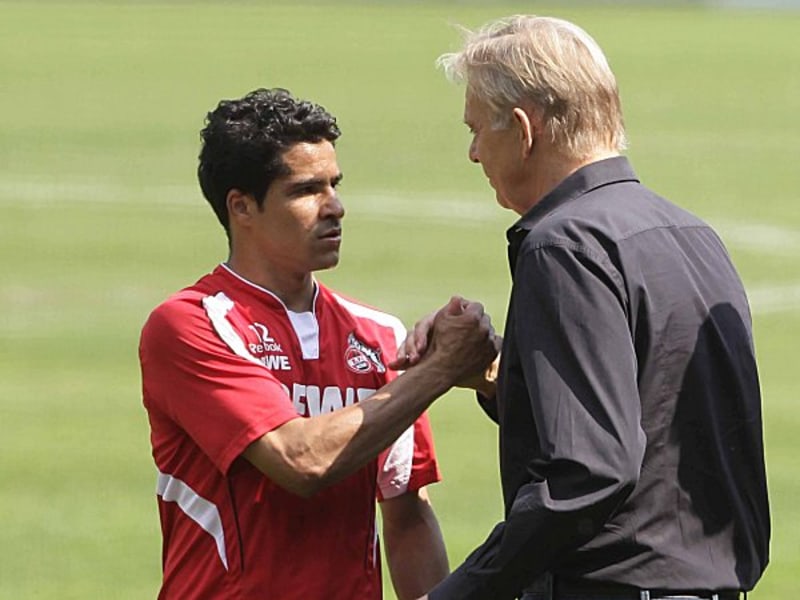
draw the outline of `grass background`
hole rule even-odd
[[[795,349],[800,330],[800,204],[799,200],[800,112],[800,15],[795,12],[718,11],[701,8],[482,2],[330,2],[172,2],[0,2],[0,358],[0,598],[153,598],[160,582],[160,543],[146,418],[140,402],[136,348],[139,330],[150,309],[169,293],[193,281],[226,257],[224,236],[198,191],[194,174],[202,116],[222,98],[237,97],[256,87],[283,86],[321,103],[338,116],[344,134],[338,146],[347,216],[342,266],[319,277],[328,284],[399,315],[409,324],[456,292],[482,300],[501,327],[508,290],[503,231],[514,217],[498,208],[479,170],[465,160],[469,136],[461,123],[462,90],[447,83],[434,66],[436,56],[459,46],[455,23],[473,27],[501,15],[524,11],[562,16],[582,24],[604,47],[620,82],[631,144],[629,155],[645,183],[719,226],[751,294],[763,387],[768,467],[774,526],[771,567],[751,598],[765,600],[794,597],[800,565],[800,487],[797,434],[800,427]],[[432,414],[445,481],[431,490],[455,567],[502,515],[496,463],[496,432],[465,393],[453,392],[433,407]]]

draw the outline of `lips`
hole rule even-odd
[[[342,231],[341,228],[335,228],[326,231],[318,237],[324,239],[337,239],[341,238]]]
[[[342,239],[342,229],[339,227],[334,227],[323,231],[318,237],[319,241],[327,247],[339,249]]]

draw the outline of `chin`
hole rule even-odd
[[[505,209],[510,209],[511,205],[505,197],[498,192],[496,190],[496,200],[499,206],[500,206]]]
[[[317,271],[322,270],[326,270],[334,268],[338,265],[340,259],[338,251],[335,255],[325,257],[320,259],[317,264],[314,270]]]

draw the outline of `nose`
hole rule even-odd
[[[468,153],[468,157],[471,162],[476,164],[480,163],[477,151],[477,147],[475,139],[473,139],[469,146]]]
[[[342,219],[345,214],[345,209],[343,203],[342,203],[336,190],[331,188],[326,196],[326,198],[321,208],[321,218],[331,218]]]

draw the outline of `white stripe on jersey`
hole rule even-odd
[[[369,319],[383,326],[391,328],[394,332],[397,346],[399,346],[405,339],[407,335],[407,330],[399,318],[387,313],[355,303],[342,297],[335,293],[332,293],[333,297],[346,309],[354,315],[360,317]]]
[[[377,475],[377,482],[384,499],[392,498],[401,495],[407,491],[412,469],[414,446],[414,426],[412,425],[400,435],[387,452],[383,464],[379,466],[379,471]]]
[[[245,344],[226,317],[227,313],[233,308],[234,304],[222,291],[213,296],[207,296],[203,298],[202,303],[205,310],[215,330],[220,337],[236,355],[262,366],[265,366],[250,353]]]
[[[202,497],[183,481],[172,476],[158,471],[157,494],[166,502],[176,502],[179,508],[193,521],[214,538],[219,556],[226,571],[228,570],[228,565],[223,527],[219,512],[216,505]]]

